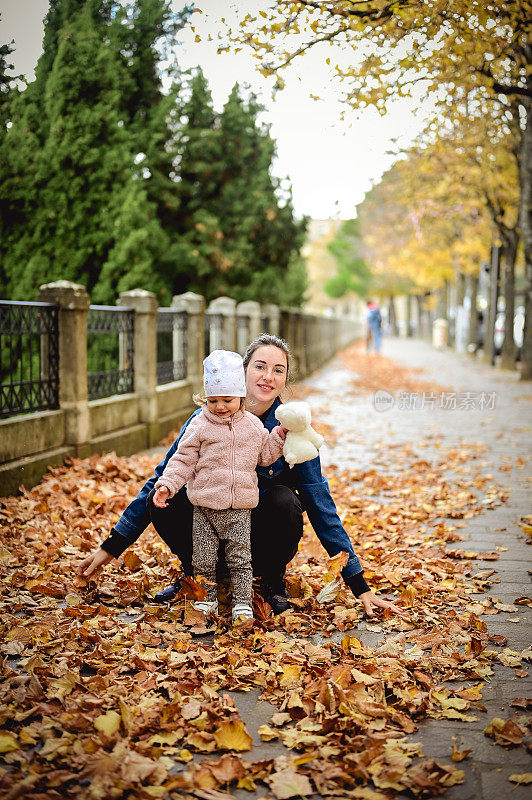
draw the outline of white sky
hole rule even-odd
[[[216,109],[221,108],[235,82],[250,84],[267,108],[264,119],[271,124],[271,133],[277,144],[277,158],[274,169],[276,175],[289,178],[292,184],[295,210],[298,215],[307,214],[314,218],[354,217],[355,208],[371,185],[394,160],[388,151],[393,147],[392,138],[399,137],[402,144],[408,143],[419,130],[433,106],[425,100],[397,102],[388,114],[382,118],[373,108],[360,113],[348,111],[345,123],[340,120],[339,92],[331,81],[325,58],[346,64],[353,56],[352,48],[339,53],[326,45],[316,48],[298,62],[285,77],[287,87],[272,100],[271,81],[262,77],[255,69],[257,62],[250,53],[216,54],[216,41],[194,42],[195,34],[188,29],[183,32],[177,58],[182,69],[200,64],[208,80]],[[14,39],[16,48],[12,58],[16,70],[30,79],[42,48],[43,22],[48,6],[48,0],[2,0],[0,7],[2,15],[0,44]],[[230,20],[237,5],[229,0],[204,0],[198,4],[204,13],[193,15],[193,24],[203,39],[209,32],[214,38],[222,26],[221,17]],[[246,0],[245,11],[270,5],[264,0]],[[309,93],[322,96],[325,100],[313,101]],[[178,9],[183,4],[174,0],[173,5]]]

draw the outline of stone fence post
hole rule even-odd
[[[236,345],[236,317],[235,313],[236,305],[236,301],[227,297],[219,297],[211,301],[206,312],[214,314],[220,314],[222,317],[222,339],[221,348],[230,351],[235,351]]]
[[[201,391],[203,383],[203,364],[205,345],[204,327],[205,313],[205,299],[201,296],[190,291],[183,294],[174,296],[171,303],[171,308],[181,311],[185,311],[187,315],[186,342],[187,362],[187,380],[191,380],[193,392]]]
[[[236,307],[236,350],[243,356],[248,345],[252,341],[261,333],[261,308],[259,303],[254,301],[246,301],[239,303]],[[247,324],[241,326],[238,321],[243,318],[247,318]]]
[[[147,423],[148,435],[148,447],[156,443],[158,438],[158,407],[156,391],[157,387],[157,315],[158,303],[154,293],[140,289],[136,289],[120,293],[116,306],[133,308],[135,312],[134,353],[134,391],[138,398],[139,410],[139,422]]]
[[[78,447],[88,442],[90,438],[90,421],[88,403],[87,374],[87,322],[90,299],[85,287],[65,280],[42,285],[39,292],[38,301],[56,304],[59,308],[59,406],[65,413],[65,443]]]
[[[261,332],[269,333],[279,337],[280,331],[280,310],[278,306],[274,304],[263,304],[262,307],[261,328]]]

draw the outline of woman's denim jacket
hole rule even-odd
[[[350,555],[348,561],[341,573],[345,580],[363,571],[347,534],[340,521],[326,478],[322,475],[320,459],[318,456],[312,460],[294,466],[290,473],[290,486],[298,494],[303,508],[307,513],[312,527],[330,557],[344,551]],[[156,466],[153,476],[145,483],[135,500],[130,503],[113,529],[128,540],[127,546],[135,542],[150,522],[147,499],[157,480],[161,475],[168,461],[176,450],[179,442],[188,424],[199,411],[199,408],[183,426],[178,437],[166,454],[164,460]],[[286,467],[286,461],[282,457],[268,467],[256,467],[259,487],[259,495],[267,491],[278,476]],[[275,411],[280,402],[277,398],[263,419],[263,424],[270,431],[279,424],[275,416]]]

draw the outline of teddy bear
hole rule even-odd
[[[301,400],[279,405],[275,412],[275,416],[282,426],[288,430],[283,447],[283,456],[291,468],[295,465],[315,458],[318,454],[318,450],[324,442],[324,438],[311,427],[311,410],[309,405]]]

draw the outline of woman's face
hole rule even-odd
[[[252,402],[254,401],[263,404],[271,404],[280,393],[286,385],[287,377],[287,358],[285,352],[273,345],[264,345],[256,349],[251,358],[246,371],[246,379],[247,399]]]

